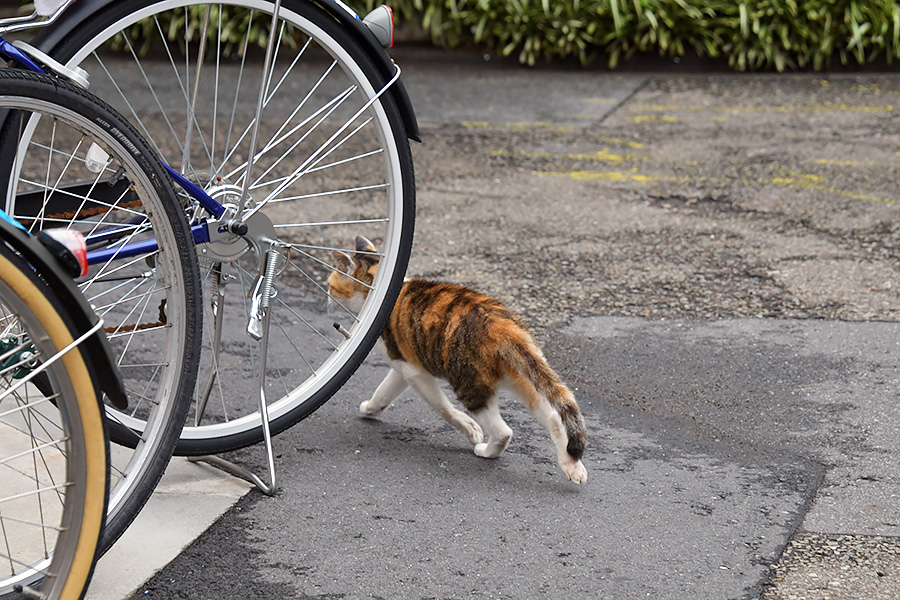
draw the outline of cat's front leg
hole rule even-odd
[[[496,397],[492,397],[487,403],[486,407],[475,413],[476,420],[480,423],[488,441],[475,445],[474,452],[477,456],[485,458],[496,458],[505,450],[509,443],[513,433],[502,417],[497,404]]]
[[[407,389],[408,384],[403,376],[398,370],[391,368],[384,380],[379,385],[373,395],[370,399],[361,403],[359,408],[361,413],[368,417],[374,417],[379,415],[401,394]]]

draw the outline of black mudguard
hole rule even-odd
[[[27,261],[38,275],[46,282],[59,299],[59,308],[69,317],[69,321],[76,329],[70,333],[76,338],[88,331],[97,323],[99,319],[73,281],[56,263],[56,259],[36,239],[0,218],[0,239]],[[127,406],[127,399],[120,375],[116,366],[111,349],[104,333],[100,331],[84,341],[82,354],[94,380],[114,406],[124,410]]]

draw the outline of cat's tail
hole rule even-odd
[[[577,461],[582,458],[586,444],[586,433],[585,422],[578,405],[571,391],[547,363],[540,349],[528,333],[518,336],[508,338],[502,352],[513,372],[509,374],[512,381],[525,395],[531,411],[536,414],[540,409],[539,404],[542,398],[546,399],[551,409],[558,415],[566,434],[565,451]]]

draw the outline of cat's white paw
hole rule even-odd
[[[469,418],[464,424],[463,430],[467,438],[472,445],[477,445],[482,444],[484,437],[483,431],[480,425],[473,419]]]
[[[585,483],[587,479],[587,475],[586,470],[583,464],[580,460],[568,462],[562,464],[561,467],[567,478],[574,483],[579,484]]]
[[[365,416],[370,417],[374,417],[380,415],[384,411],[386,407],[379,407],[375,405],[370,399],[361,403],[359,407],[360,412]]]
[[[474,453],[478,456],[484,458],[496,458],[492,455],[488,452],[488,443],[479,443],[474,446]]]

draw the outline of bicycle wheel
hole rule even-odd
[[[105,514],[109,477],[109,466],[102,405],[79,347],[61,354],[75,339],[51,291],[24,260],[0,242],[0,481],[0,598],[22,597],[15,590],[26,586],[39,591],[41,599],[80,599],[89,581],[96,558]],[[37,386],[24,380],[40,364],[47,368],[41,375],[45,385]]]
[[[92,264],[87,277],[78,280],[79,287],[102,319],[130,400],[127,414],[108,406],[110,434],[117,443],[113,448],[113,477],[104,547],[109,547],[128,526],[148,499],[164,471],[184,422],[196,377],[200,338],[199,273],[183,212],[165,169],[126,121],[84,91],[60,81],[20,71],[0,70],[0,111],[7,113],[0,142],[6,160],[0,164],[0,188],[7,212],[33,232],[46,228],[70,227],[85,233]],[[157,249],[128,257],[125,249],[156,240]],[[129,425],[137,418],[142,425],[137,432]]]
[[[264,387],[271,427],[276,433],[310,414],[341,386],[371,350],[391,310],[403,278],[412,241],[414,214],[414,178],[408,141],[397,105],[388,93],[378,96],[388,85],[360,42],[331,16],[311,2],[284,0],[275,29],[279,33],[267,84],[257,149],[248,178],[249,147],[264,61],[251,44],[251,37],[267,35],[274,5],[268,0],[236,0],[206,4],[183,0],[132,0],[109,3],[100,13],[77,28],[49,53],[67,65],[79,65],[91,73],[93,89],[130,117],[168,162],[229,209],[236,211],[245,179],[249,179],[250,199],[243,213],[234,215],[249,226],[251,239],[275,239],[278,257]],[[257,342],[246,334],[262,261],[259,250],[235,235],[198,248],[206,293],[204,343],[195,405],[177,450],[184,454],[217,453],[262,440],[258,407]],[[330,314],[326,280],[332,269],[332,249],[354,253],[357,234],[372,239],[381,250],[379,271],[366,303],[358,313],[334,302]],[[243,15],[245,30],[229,37],[222,16],[226,9]],[[123,54],[108,53],[103,45],[111,39],[123,49]],[[335,329],[335,322],[349,330],[349,340]]]

